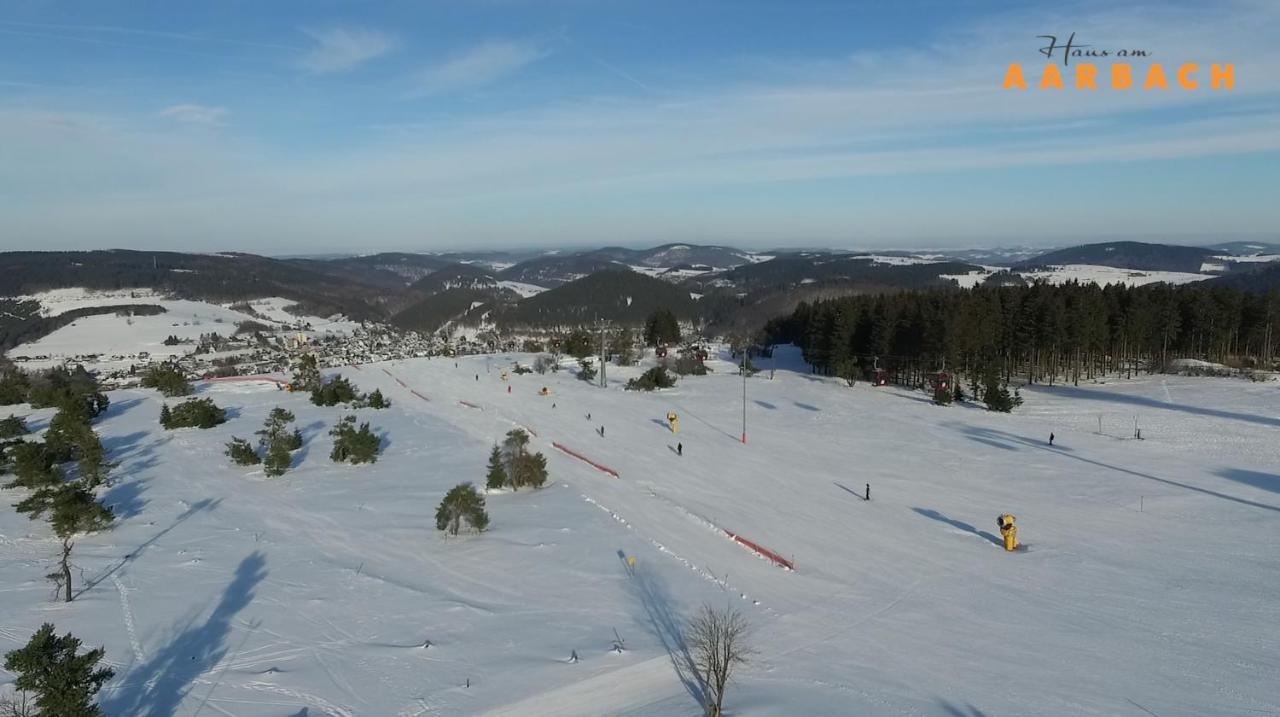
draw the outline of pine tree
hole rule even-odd
[[[461,483],[450,490],[439,505],[436,514],[436,526],[438,530],[445,531],[454,536],[458,534],[463,521],[478,532],[482,532],[487,528],[489,521],[485,508],[485,498],[471,483]]]
[[[53,457],[43,443],[22,441],[10,446],[6,452],[10,462],[10,468],[14,474],[15,478],[3,487],[7,488],[23,488],[35,490],[60,484],[63,479],[61,471],[55,467]]]
[[[259,445],[264,448],[268,448],[273,444],[285,433],[287,426],[295,420],[294,414],[286,409],[274,407],[264,422],[264,427],[255,433],[260,437]]]
[[[488,470],[486,477],[486,488],[489,490],[499,490],[507,486],[508,480],[508,476],[504,464],[501,449],[495,444],[492,449],[489,459]]]
[[[989,380],[983,392],[983,400],[988,410],[999,412],[1011,412],[1013,408],[1021,403],[1021,397],[1019,396],[1016,403],[1006,387],[997,383],[993,380]]]
[[[284,474],[291,467],[292,456],[283,440],[278,440],[269,447],[263,463],[264,474],[270,477],[277,477]]]
[[[597,351],[597,344],[591,332],[583,328],[576,328],[563,340],[563,348],[564,352],[580,360],[592,355]]]
[[[548,477],[547,463],[544,454],[540,453],[527,454],[521,459],[520,479],[523,484],[538,489],[544,486]]]
[[[161,424],[167,429],[190,427],[209,429],[226,421],[226,411],[218,406],[209,398],[195,398],[183,402],[170,409],[167,404],[162,407],[161,418]]]
[[[190,395],[193,391],[191,384],[187,381],[181,369],[173,364],[163,364],[152,368],[144,375],[141,381],[141,386],[149,388],[157,388],[165,397],[177,397]]]
[[[311,391],[311,400],[313,404],[320,406],[334,406],[340,404],[358,404],[363,400],[354,386],[345,377],[337,376],[319,384]]]
[[[38,489],[32,495],[15,505],[17,512],[28,514],[31,519],[37,519],[48,512],[51,526],[57,536],[64,538],[80,533],[96,532],[109,527],[114,518],[112,511],[96,501],[92,492],[77,481]]]
[[[369,408],[378,409],[385,409],[391,407],[391,402],[385,398],[379,389],[376,389],[366,397],[365,403]]]
[[[850,388],[855,385],[857,377],[860,371],[859,366],[856,360],[851,358],[846,358],[836,365],[836,375],[845,381]]]
[[[335,438],[330,457],[334,462],[349,462],[354,464],[376,462],[377,454],[381,447],[381,439],[372,432],[368,423],[362,423],[357,430],[355,416],[346,416],[339,421],[329,433]]]
[[[614,355],[616,361],[619,366],[630,366],[636,362],[635,342],[632,330],[628,327],[623,327],[614,334],[610,343],[609,352]]]
[[[640,377],[631,379],[625,386],[626,390],[637,390],[652,391],[658,389],[669,388],[675,385],[676,381],[675,377],[670,375],[665,366],[656,366],[645,371]]]
[[[237,465],[246,466],[259,464],[261,460],[258,454],[247,440],[232,436],[232,440],[226,444],[226,449],[225,454]]]
[[[508,432],[503,444],[503,452],[506,462],[506,472],[509,483],[513,490],[517,490],[522,484],[519,473],[521,461],[526,454],[526,448],[529,442],[529,436],[523,429],[517,428]]]
[[[579,360],[579,370],[577,376],[578,379],[588,382],[594,381],[597,375],[597,371],[592,363],[583,358]]]
[[[658,309],[650,315],[646,321],[644,331],[644,340],[646,345],[655,346],[666,344],[674,344],[680,342],[680,330],[679,323],[674,313],[667,309]]]
[[[300,359],[294,370],[292,385],[295,390],[308,391],[313,391],[320,387],[322,379],[315,354],[305,354]]]
[[[62,542],[62,548],[58,571],[46,576],[64,591],[64,602],[73,601],[72,578],[70,557],[73,546],[72,538],[77,534],[99,531],[109,527],[114,518],[112,511],[95,500],[93,494],[78,481],[51,487],[42,488],[15,506],[18,512],[28,514],[32,520],[49,513],[51,527]]]
[[[14,438],[29,433],[29,429],[22,418],[11,414],[9,417],[0,421],[0,439],[5,439]]]
[[[106,482],[108,472],[112,466],[105,458],[105,452],[99,437],[88,425],[83,425],[78,435],[77,442],[79,477],[90,488],[94,488]]]
[[[61,637],[56,635],[52,624],[44,623],[24,647],[9,652],[5,655],[4,668],[15,675],[14,687],[20,691],[33,693],[39,714],[51,717],[102,717],[104,713],[94,702],[94,697],[104,684],[114,676],[112,668],[97,668],[105,653],[101,647],[78,655],[82,642],[69,633]]]

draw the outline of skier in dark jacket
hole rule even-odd
[[[1049,445],[1052,447],[1054,443],[1055,437],[1053,433],[1051,432],[1049,439]]]
[[[682,456],[683,452],[682,454],[683,448],[682,443],[678,443],[677,446],[677,452],[678,456]]]

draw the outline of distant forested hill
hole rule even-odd
[[[1262,293],[1280,291],[1280,262],[1273,262],[1239,270],[1227,275],[1205,281],[1206,285],[1232,288],[1254,293]]]
[[[671,309],[679,318],[692,319],[697,315],[697,306],[687,290],[673,284],[628,270],[610,270],[599,272],[525,299],[498,312],[496,319],[501,326],[568,326],[586,324],[600,318],[629,323],[642,323],[654,310],[661,308]]]
[[[1054,251],[1018,263],[1017,268],[1028,268],[1051,265],[1083,264],[1149,271],[1200,272],[1202,264],[1213,261],[1213,257],[1221,252],[1198,247],[1125,241],[1083,245]]]
[[[135,288],[151,288],[177,297],[213,301],[227,301],[274,296],[296,300],[305,312],[322,316],[340,313],[356,319],[375,318],[385,313],[379,308],[379,293],[375,287],[338,276],[322,273],[303,265],[249,254],[194,254],[121,250],[81,252],[0,252],[0,296],[20,296],[56,288],[79,287],[92,290],[115,290]]]

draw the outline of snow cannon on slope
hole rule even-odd
[[[998,527],[1003,538],[1006,551],[1016,551],[1019,546],[1017,536],[1018,530],[1014,523],[1016,519],[1012,514],[1000,514],[997,519]]]
[[[677,413],[673,412],[669,412],[666,416],[670,429],[673,434],[678,434],[679,430],[679,418]]]

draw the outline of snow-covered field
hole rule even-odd
[[[1172,284],[1182,284],[1215,278],[1213,274],[1136,270],[1095,265],[1064,265],[1052,267],[1046,270],[1033,271],[1021,270],[1017,272],[1029,280],[1042,280],[1056,285],[1072,281],[1087,283],[1092,282],[1100,285],[1121,284],[1136,286],[1160,282]]]
[[[77,542],[80,596],[70,605],[52,602],[44,576],[56,548],[46,525],[0,510],[0,650],[15,648],[44,620],[105,649],[118,674],[101,695],[108,715],[521,715],[698,715],[697,703],[676,667],[684,663],[676,627],[705,602],[735,605],[750,619],[758,652],[726,700],[729,715],[1256,715],[1280,712],[1280,553],[1280,387],[1237,380],[1156,376],[1089,386],[1024,389],[1026,406],[1009,416],[965,406],[935,407],[922,394],[894,388],[849,387],[796,370],[795,355],[781,351],[775,379],[767,371],[747,381],[747,444],[741,444],[742,380],[719,360],[716,373],[655,394],[624,393],[620,383],[641,369],[610,368],[610,388],[590,387],[567,373],[499,378],[500,358],[418,359],[342,370],[365,390],[380,388],[396,402],[388,411],[359,411],[388,441],[376,465],[340,468],[330,463],[328,429],[341,413],[260,383],[216,384],[201,390],[234,413],[219,429],[163,432],[156,423],[160,402],[150,391],[114,391],[109,415],[96,425],[119,468],[106,499],[122,518],[115,529]],[[482,481],[489,447],[515,424],[536,430],[533,446],[548,455],[553,482],[542,490],[488,496],[491,531],[446,541],[433,529],[433,512],[444,491],[461,480]],[[221,446],[233,434],[248,438],[275,404],[293,409],[307,441],[294,470],[276,480],[228,464]],[[995,516],[1014,512],[1029,550],[1009,555],[997,546]],[[796,571],[783,570],[726,538],[723,529],[737,532],[794,560]],[[617,479],[554,449],[553,440],[617,471]],[[681,434],[671,435],[662,416],[680,413]],[[39,428],[50,412],[17,410]],[[627,649],[612,652],[616,629]]]
[[[140,351],[147,351],[154,357],[180,356],[193,350],[193,344],[166,346],[163,342],[171,335],[186,340],[197,340],[201,334],[216,333],[230,337],[240,321],[255,321],[280,329],[304,325],[311,326],[305,333],[311,336],[330,334],[347,335],[360,325],[339,317],[324,318],[289,314],[284,308],[296,302],[277,297],[248,301],[254,315],[213,303],[163,298],[149,289],[126,290],[113,292],[93,292],[78,288],[55,290],[18,298],[40,302],[42,314],[53,316],[78,308],[132,304],[155,304],[166,308],[166,313],[149,316],[119,317],[111,313],[83,317],[35,341],[17,346],[8,353],[14,357],[48,357],[25,365],[35,368],[62,363],[65,358],[95,354],[103,356],[134,356]]]
[[[547,290],[546,288],[538,285],[513,281],[505,280],[498,282],[498,286],[514,291],[523,298],[534,296]]]

